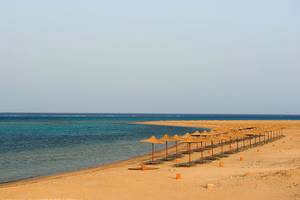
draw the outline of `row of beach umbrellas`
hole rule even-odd
[[[178,143],[187,143],[187,151],[189,155],[189,164],[191,161],[191,143],[201,144],[201,149],[203,149],[203,142],[206,147],[206,143],[210,142],[211,152],[211,156],[215,155],[214,154],[214,146],[217,142],[221,147],[221,151],[223,154],[223,146],[224,142],[228,141],[230,150],[231,151],[232,142],[236,142],[236,149],[239,150],[239,142],[242,141],[244,146],[245,139],[249,138],[250,144],[251,147],[251,139],[255,138],[255,143],[257,142],[256,139],[258,138],[260,143],[262,136],[264,141],[268,141],[273,138],[278,137],[282,134],[282,127],[225,127],[217,128],[212,130],[208,132],[207,131],[201,132],[197,131],[193,133],[187,133],[180,136],[176,134],[172,136],[165,134],[160,138],[156,138],[155,136],[151,136],[151,137],[140,141],[146,143],[150,143],[152,147],[151,154],[151,162],[155,161],[154,160],[155,144],[165,144],[165,160],[168,160],[168,142],[175,142],[175,155],[179,154],[178,153]],[[203,158],[203,151],[201,151],[201,158]]]

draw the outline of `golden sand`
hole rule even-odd
[[[146,156],[140,157],[109,165],[75,172],[0,185],[0,199],[121,199],[135,200],[140,199],[146,200],[149,199],[172,199],[176,200],[183,199],[221,199],[225,200],[237,199],[241,200],[246,199],[276,199],[280,200],[291,199],[300,199],[300,121],[162,121],[158,122],[144,122],[150,124],[176,126],[185,126],[214,128],[222,126],[232,126],[238,124],[273,126],[281,125],[285,127],[284,133],[285,137],[279,140],[241,152],[234,154],[208,164],[197,165],[189,168],[174,168],[173,165],[178,162],[183,162],[187,160],[188,156],[169,162],[165,162],[157,166],[159,170],[129,171],[127,167],[136,167]],[[200,158],[200,153],[192,153],[192,159]]]

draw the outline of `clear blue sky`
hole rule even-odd
[[[144,112],[167,113],[271,113],[296,114],[300,112],[300,0],[256,0],[246,1],[234,0],[204,1],[160,0],[144,1],[122,0],[100,1],[53,0],[49,1],[30,0],[22,1],[11,0],[0,2],[0,112]]]

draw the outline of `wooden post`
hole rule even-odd
[[[201,158],[203,161],[203,146],[201,141]]]
[[[223,141],[221,139],[221,151],[223,155]]]
[[[168,142],[166,142],[166,159],[167,161],[168,153]]]
[[[213,144],[213,140],[211,140],[212,153],[212,157],[214,153],[213,151],[214,149]]]
[[[154,143],[152,143],[152,159],[151,159],[153,163],[154,157]]]
[[[190,148],[191,144],[192,143],[188,143],[189,149],[189,167],[191,163],[191,151],[190,153],[191,147]]]

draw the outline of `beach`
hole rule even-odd
[[[262,146],[257,146],[210,163],[183,168],[176,168],[172,166],[177,162],[182,162],[187,160],[187,155],[175,161],[165,162],[156,166],[160,169],[154,170],[131,171],[127,168],[138,166],[144,160],[149,158],[149,155],[133,158],[125,161],[79,171],[38,178],[10,183],[0,185],[0,199],[129,199],[164,199],[225,199],[300,199],[300,121],[260,120],[208,121],[190,120],[188,121],[161,121],[139,122],[143,124],[173,126],[215,128],[223,126],[232,126],[238,124],[245,124],[251,126],[280,126],[284,127],[283,133],[285,137]],[[200,158],[200,153],[196,152],[192,154],[192,159]],[[176,174],[180,174],[182,179],[175,179]],[[164,153],[160,151],[160,156]]]

